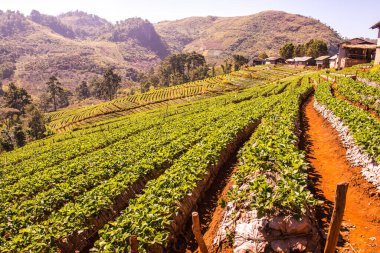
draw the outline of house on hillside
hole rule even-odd
[[[320,68],[329,68],[330,64],[330,56],[328,55],[324,55],[326,56],[321,56],[315,59],[317,67]]]
[[[266,63],[266,60],[258,57],[254,57],[253,59],[252,57],[251,64],[253,66],[258,65],[262,65]]]
[[[285,62],[287,63],[285,64],[294,65],[295,60],[293,59],[295,58],[289,58],[288,60],[287,58]]]
[[[295,57],[294,60],[294,64],[297,66],[313,66],[315,65],[315,61],[313,57],[303,56],[305,57]]]
[[[368,63],[375,59],[376,44],[359,38],[355,38],[350,40],[343,42],[339,44],[339,49],[337,63],[337,68],[341,68],[350,67],[359,64]]]
[[[338,54],[335,55],[330,57],[329,60],[329,67],[331,68],[335,68],[336,70],[337,66],[337,62]]]
[[[377,44],[375,56],[375,63],[374,63],[375,65],[380,64],[380,20],[379,22],[372,26],[371,28],[374,29],[379,29],[378,34]]]
[[[284,59],[280,57],[270,57],[266,59],[265,58],[266,64],[283,64],[285,63],[285,59]]]

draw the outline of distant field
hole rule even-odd
[[[228,92],[241,90],[256,85],[278,80],[287,76],[298,73],[302,70],[286,67],[261,66],[250,68],[227,75],[223,75],[203,80],[151,91],[146,93],[122,97],[112,101],[77,109],[69,110],[63,110],[47,114],[47,119],[49,122],[49,127],[55,132],[61,132],[81,128],[93,123],[118,117],[128,114],[187,102],[218,95]]]

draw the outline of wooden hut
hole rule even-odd
[[[298,66],[313,66],[315,65],[315,61],[313,57],[303,56],[305,57],[295,57],[294,60],[294,64]]]
[[[329,58],[330,60],[330,56],[326,55],[325,56],[321,56],[315,59],[317,67],[320,68],[328,68],[330,64],[328,63],[330,63]]]
[[[371,28],[374,29],[379,29],[378,34],[377,44],[375,56],[375,63],[374,63],[375,65],[380,64],[380,20],[379,22],[372,26]]]
[[[350,67],[359,64],[368,63],[375,59],[376,44],[367,41],[359,38],[355,38],[344,42],[339,44],[339,50],[337,62],[337,67],[341,69],[341,68]]]
[[[266,60],[258,57],[254,57],[253,59],[252,57],[251,64],[253,66],[257,65],[261,65],[265,64]]]
[[[265,60],[266,62],[266,64],[275,64],[273,65],[279,64],[283,64],[285,63],[285,59],[284,59],[280,57],[270,57]]]

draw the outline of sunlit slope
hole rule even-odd
[[[275,81],[280,79],[300,72],[302,70],[281,66],[259,66],[238,71],[227,75],[223,75],[188,83],[181,85],[158,89],[145,93],[132,95],[123,97],[107,102],[77,109],[65,110],[47,114],[47,118],[49,122],[49,127],[55,132],[62,132],[85,127],[93,123],[105,120],[108,120],[128,114],[144,111],[200,99],[220,95],[230,91],[239,90],[265,83]]]

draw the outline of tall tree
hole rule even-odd
[[[279,52],[281,57],[285,59],[287,59],[292,58],[294,54],[295,48],[293,44],[294,43],[286,43],[285,45],[281,47]]]
[[[159,85],[162,87],[181,84],[187,82],[206,78],[208,74],[208,67],[205,60],[204,56],[198,53],[192,52],[193,53],[174,54],[167,57],[161,62],[159,66],[157,75],[159,79]]]
[[[298,44],[295,48],[294,52],[293,57],[300,57],[305,56],[306,52],[305,45],[303,44]]]
[[[8,89],[4,94],[5,107],[12,108],[19,110],[21,114],[25,114],[25,107],[30,104],[32,103],[31,97],[26,90],[22,88],[18,88],[14,83],[10,83],[8,87]]]
[[[234,70],[236,71],[240,69],[242,66],[246,65],[249,61],[250,60],[241,55],[233,55],[234,66]]]
[[[316,58],[323,55],[327,55],[328,53],[328,48],[327,43],[321,40],[315,40],[313,39],[308,42],[307,42],[305,46],[306,48],[306,55],[309,56]]]
[[[3,86],[2,82],[0,80],[0,96],[3,96],[4,95]]]
[[[266,52],[262,52],[260,53],[259,53],[258,57],[262,59],[265,59],[269,57]]]
[[[102,88],[102,92],[104,96],[105,99],[111,100],[114,98],[117,93],[117,92],[120,87],[121,80],[121,76],[120,76],[112,71],[114,70],[110,68],[105,73],[103,77]]]
[[[47,84],[47,92],[49,95],[52,101],[53,105],[53,110],[55,111],[57,110],[58,102],[58,98],[59,96],[63,91],[62,85],[55,76],[51,76],[46,84]]]
[[[86,81],[82,81],[82,82],[75,90],[76,95],[78,99],[78,100],[82,100],[87,98],[90,97],[90,91]]]
[[[43,115],[40,111],[36,106],[30,105],[27,109],[28,113],[27,124],[27,132],[30,137],[35,140],[45,137],[46,127],[45,128],[45,123]]]

